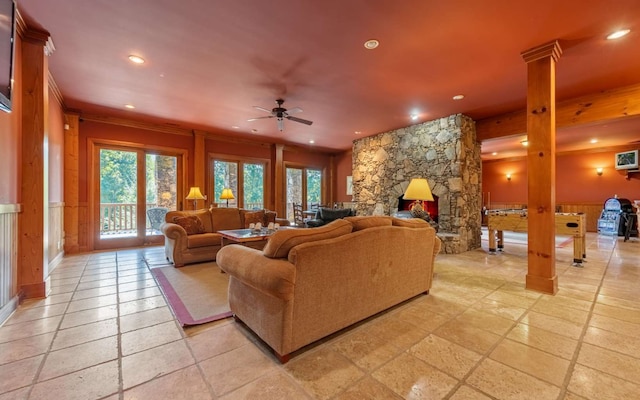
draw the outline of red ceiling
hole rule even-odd
[[[48,63],[67,107],[87,113],[177,124],[183,127],[241,136],[250,135],[306,145],[312,139],[319,148],[340,150],[350,148],[357,131],[370,135],[414,124],[409,115],[417,112],[420,122],[459,113],[478,119],[524,108],[526,101],[526,66],[519,53],[558,38],[563,51],[557,67],[557,100],[561,100],[640,82],[640,0],[540,0],[533,2],[506,0],[322,0],[223,1],[219,0],[125,0],[97,1],[75,0],[18,0],[18,8],[30,23],[49,31],[56,49]],[[572,150],[577,140],[601,134],[620,145],[640,138],[639,125],[626,123],[623,135],[611,124],[593,131],[588,128],[566,130]],[[248,122],[249,118],[267,115],[252,106],[273,108],[277,97],[285,98],[284,108],[301,107],[304,111],[294,116],[314,121],[312,127],[286,120],[284,132],[279,132],[273,119]],[[605,41],[605,35],[618,28],[632,28],[631,34],[617,41]],[[490,149],[483,146],[483,153],[507,150],[506,141],[497,140]],[[381,42],[379,48],[367,51],[362,44],[373,37]],[[144,65],[133,65],[126,57],[134,53],[147,59]],[[558,151],[564,147],[563,130],[558,133]],[[451,99],[456,93],[467,96],[459,102]],[[133,111],[124,110],[124,104],[136,105]]]

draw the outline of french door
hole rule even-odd
[[[308,209],[310,204],[314,203],[318,204],[322,203],[322,194],[323,180],[322,171],[318,169],[304,167],[286,166],[286,196],[287,218],[293,221],[293,204],[296,203],[302,204],[303,209]]]
[[[105,249],[140,246],[148,244],[161,244],[164,239],[159,228],[164,219],[166,212],[179,209],[182,205],[182,165],[182,155],[140,148],[102,144],[94,146],[94,161],[95,169],[93,182],[94,244],[94,249]]]

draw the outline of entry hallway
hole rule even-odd
[[[594,399],[640,399],[640,241],[588,234],[585,268],[572,267],[573,251],[570,243],[557,248],[558,295],[551,296],[525,290],[526,250],[523,239],[505,237],[505,253],[488,255],[485,231],[482,249],[459,255],[439,255],[436,260],[436,278],[430,295],[416,298],[295,354],[284,366],[246,328],[230,319],[183,330],[176,322],[144,260],[155,266],[164,265],[164,251],[161,247],[67,256],[52,274],[52,294],[47,299],[26,301],[0,329],[0,400],[17,399],[359,399]]]

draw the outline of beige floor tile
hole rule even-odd
[[[273,360],[269,358],[256,347],[251,344],[241,347],[208,359],[199,363],[204,375],[206,381],[212,388],[216,396],[221,396],[237,389],[249,383],[262,376],[276,371],[277,367]]]
[[[59,329],[64,329],[87,324],[104,320],[112,319],[118,317],[118,307],[115,303],[114,305],[96,308],[65,314]]]
[[[493,300],[516,307],[527,309],[536,302],[536,299],[518,295],[510,291],[498,290],[486,296],[486,299]]]
[[[449,340],[477,353],[482,354],[486,353],[502,338],[498,335],[481,329],[457,320],[452,320],[444,325],[434,332],[434,333],[442,338]]]
[[[624,321],[617,319],[599,315],[593,314],[589,322],[589,325],[605,330],[629,336],[636,336],[640,330],[640,324],[633,323]]]
[[[421,298],[420,306],[433,313],[434,313],[446,316],[452,316],[460,314],[465,311],[467,307],[460,305],[455,302],[440,296],[437,289],[432,289],[430,294],[423,300]]]
[[[111,362],[98,365],[70,374],[36,384],[29,398],[31,400],[49,400],[54,399],[77,400],[88,400],[99,399],[114,393],[118,392],[118,364],[116,360]]]
[[[73,295],[73,292],[67,292],[69,293],[52,294],[45,298],[41,299],[33,299],[27,300],[21,304],[20,303],[20,308],[25,309],[33,308],[37,307],[48,306],[57,304],[68,303],[71,299]]]
[[[28,358],[45,353],[53,340],[54,332],[43,334],[0,344],[0,365]]]
[[[430,335],[409,349],[408,353],[421,360],[453,376],[458,379],[462,379],[480,360],[483,357],[479,354],[435,335]]]
[[[163,323],[143,328],[125,333],[121,335],[121,339],[122,355],[125,356],[145,350],[154,347],[181,339],[182,335],[174,320]]]
[[[218,326],[214,329],[207,330],[187,338],[187,343],[197,361],[201,361],[241,347],[252,343],[245,335],[245,331],[241,330],[239,324],[226,324]]]
[[[563,400],[588,400],[587,398],[580,396],[570,392],[567,392],[564,397]]]
[[[581,325],[585,324],[589,316],[589,312],[573,308],[567,305],[563,305],[556,301],[553,303],[541,300],[533,306],[530,310],[543,314],[552,316]]]
[[[55,338],[52,346],[52,350],[56,350],[72,346],[115,335],[118,333],[117,323],[116,319],[109,319],[66,329],[59,331]]]
[[[146,279],[148,280],[119,284],[118,286],[119,292],[124,292],[134,290],[139,290],[144,288],[153,287],[157,287],[157,283],[156,283],[155,279]]]
[[[80,280],[81,283],[94,281],[101,280],[114,279],[117,277],[117,273],[113,270],[108,272],[96,271],[95,272],[90,270],[83,274]]]
[[[583,365],[632,382],[636,384],[640,384],[640,359],[585,343],[582,346],[578,357],[577,362]]]
[[[112,286],[117,284],[117,279],[113,278],[112,279],[96,280],[97,281],[83,282],[78,284],[76,290],[84,290],[97,288],[101,287]]]
[[[120,331],[123,333],[169,321],[173,321],[174,319],[172,314],[168,307],[160,307],[136,313],[125,315],[120,317]]]
[[[302,388],[295,384],[285,375],[281,372],[275,372],[262,377],[220,398],[222,400],[248,400],[252,399],[269,400],[296,399],[302,400],[311,398],[306,394]]]
[[[175,342],[170,343],[124,357],[122,359],[122,370],[123,388],[128,389],[157,377],[162,376],[194,364],[195,362],[184,341],[180,340]]]
[[[19,307],[13,316],[9,320],[5,322],[5,326],[8,326],[25,322],[46,318],[48,318],[64,314],[67,307],[66,303],[60,304],[25,309],[21,307]]]
[[[391,318],[380,318],[369,321],[366,325],[366,328],[370,334],[376,336],[384,341],[393,345],[400,349],[407,349],[426,336],[428,332],[411,323]]]
[[[595,315],[596,314],[605,316],[636,324],[640,324],[640,310],[606,305],[604,304],[596,303],[593,311]]]
[[[597,302],[600,304],[616,307],[620,307],[634,309],[640,309],[640,301],[636,300],[628,300],[623,298],[619,298],[610,296],[606,296],[601,294],[597,298]],[[637,296],[637,293],[634,295]]]
[[[589,399],[600,400],[637,399],[640,392],[640,386],[616,377],[612,376],[582,365],[576,364],[567,389],[571,392]]]
[[[377,399],[400,400],[403,398],[378,381],[367,376],[335,397],[334,400],[357,400],[368,399],[373,400]]]
[[[213,399],[213,395],[209,390],[200,373],[197,367],[194,365],[160,377],[128,390],[124,392],[123,400],[163,399],[180,400],[208,400]]]
[[[524,308],[514,306],[494,300],[486,298],[479,301],[472,306],[475,310],[482,311],[486,313],[490,313],[502,318],[508,319],[514,321],[518,320],[527,310]]]
[[[467,379],[466,383],[479,390],[501,400],[547,400],[557,399],[561,389],[515,369],[497,362],[490,359],[485,359],[472,373]]]
[[[67,312],[75,312],[117,304],[118,299],[116,294],[107,295],[77,300],[70,302]]]
[[[43,381],[99,364],[116,359],[118,356],[118,343],[116,335],[111,337],[105,338],[52,352],[48,354],[37,381]]]
[[[0,327],[0,343],[4,343],[10,341],[40,335],[46,333],[55,331],[60,323],[62,315],[53,317],[40,319],[32,321],[11,325],[7,325]]]
[[[444,399],[447,394],[457,385],[458,381],[415,357],[405,353],[404,353],[372,373],[372,377],[381,382],[403,398],[420,399]]]
[[[139,312],[148,310],[160,307],[163,307],[167,305],[162,295],[152,297],[140,299],[119,304],[121,316]]]
[[[487,313],[473,309],[469,309],[455,319],[464,324],[469,324],[481,329],[494,333],[501,336],[507,333],[515,324],[513,320],[500,317],[491,313]]]
[[[572,359],[579,341],[539,328],[524,324],[519,324],[511,330],[507,336],[507,338],[538,349],[563,358],[568,360]]]
[[[394,318],[407,322],[418,327],[426,332],[430,332],[436,329],[440,326],[448,321],[450,318],[444,315],[435,313],[429,309],[429,307],[423,302],[416,300],[408,307],[395,313],[394,314]]]
[[[26,387],[2,394],[0,394],[0,400],[26,400],[30,390],[30,387]]]
[[[559,288],[557,295],[590,302],[591,303],[595,297],[595,293],[581,291],[568,288]]]
[[[20,360],[0,366],[0,393],[12,391],[31,384],[45,355],[39,355],[37,356]]]
[[[554,296],[545,296],[541,297],[534,307],[535,309],[540,307],[544,308],[547,305],[558,307],[567,308],[578,310],[585,312],[589,312],[593,304],[591,300],[587,300],[577,299],[568,295],[558,293]]]
[[[95,297],[103,296],[117,293],[117,285],[108,286],[100,287],[89,289],[76,291],[73,295],[73,300],[79,300],[88,298]]]
[[[636,358],[640,358],[640,338],[637,333],[633,336],[628,336],[613,332],[608,331],[593,327],[589,327],[586,332],[584,338],[584,342],[632,356]]]
[[[450,398],[449,400],[491,400],[491,398],[468,386],[464,385],[459,388]]]
[[[158,296],[162,294],[159,288],[155,287],[148,287],[150,288],[145,288],[137,290],[131,291],[121,292],[119,295],[119,302],[127,302],[146,298],[151,297]]]
[[[569,367],[570,361],[563,359],[529,346],[510,340],[504,340],[496,347],[490,355],[490,358],[552,384],[560,387],[563,383]]]
[[[529,311],[523,318],[521,322],[528,325],[544,329],[554,333],[574,339],[579,339],[582,333],[583,327],[581,324],[577,324],[560,318],[532,311]]]
[[[371,371],[397,355],[401,351],[391,343],[371,334],[364,328],[348,334],[344,335],[331,344],[332,349],[343,355],[361,368],[367,371]]]
[[[73,293],[76,288],[77,284],[65,284],[67,285],[63,285],[52,287],[51,288],[50,293],[51,295],[55,295],[67,293]]]

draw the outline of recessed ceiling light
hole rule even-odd
[[[359,135],[363,132],[359,131],[356,131],[354,133],[357,135]]]
[[[414,121],[418,119],[419,116],[416,114],[411,114],[411,120],[415,120]]]
[[[239,129],[239,126],[232,126],[233,129]]]
[[[596,138],[592,139],[591,138],[590,143],[594,144],[598,142],[598,139],[594,139]]]
[[[309,140],[310,145],[311,144],[314,144],[316,142],[313,140]]]
[[[131,104],[127,104],[123,106],[126,108],[129,109],[135,109],[135,106]]]
[[[146,61],[141,57],[136,55],[129,55],[128,57],[130,61],[136,64],[142,64]]]
[[[498,155],[498,153],[496,152],[492,152],[493,157],[494,156]]]
[[[256,129],[252,129],[251,132],[254,133],[258,133],[258,130]]]
[[[364,43],[364,47],[367,49],[371,50],[377,48],[379,45],[379,41],[374,39],[370,39],[372,40],[368,40]]]
[[[624,30],[619,30],[612,33],[607,36],[608,41],[609,40],[612,40],[620,38],[626,35],[630,32],[630,29],[622,29]]]
[[[463,94],[459,94],[454,96],[453,95],[453,100],[460,100],[464,99],[465,96]]]

